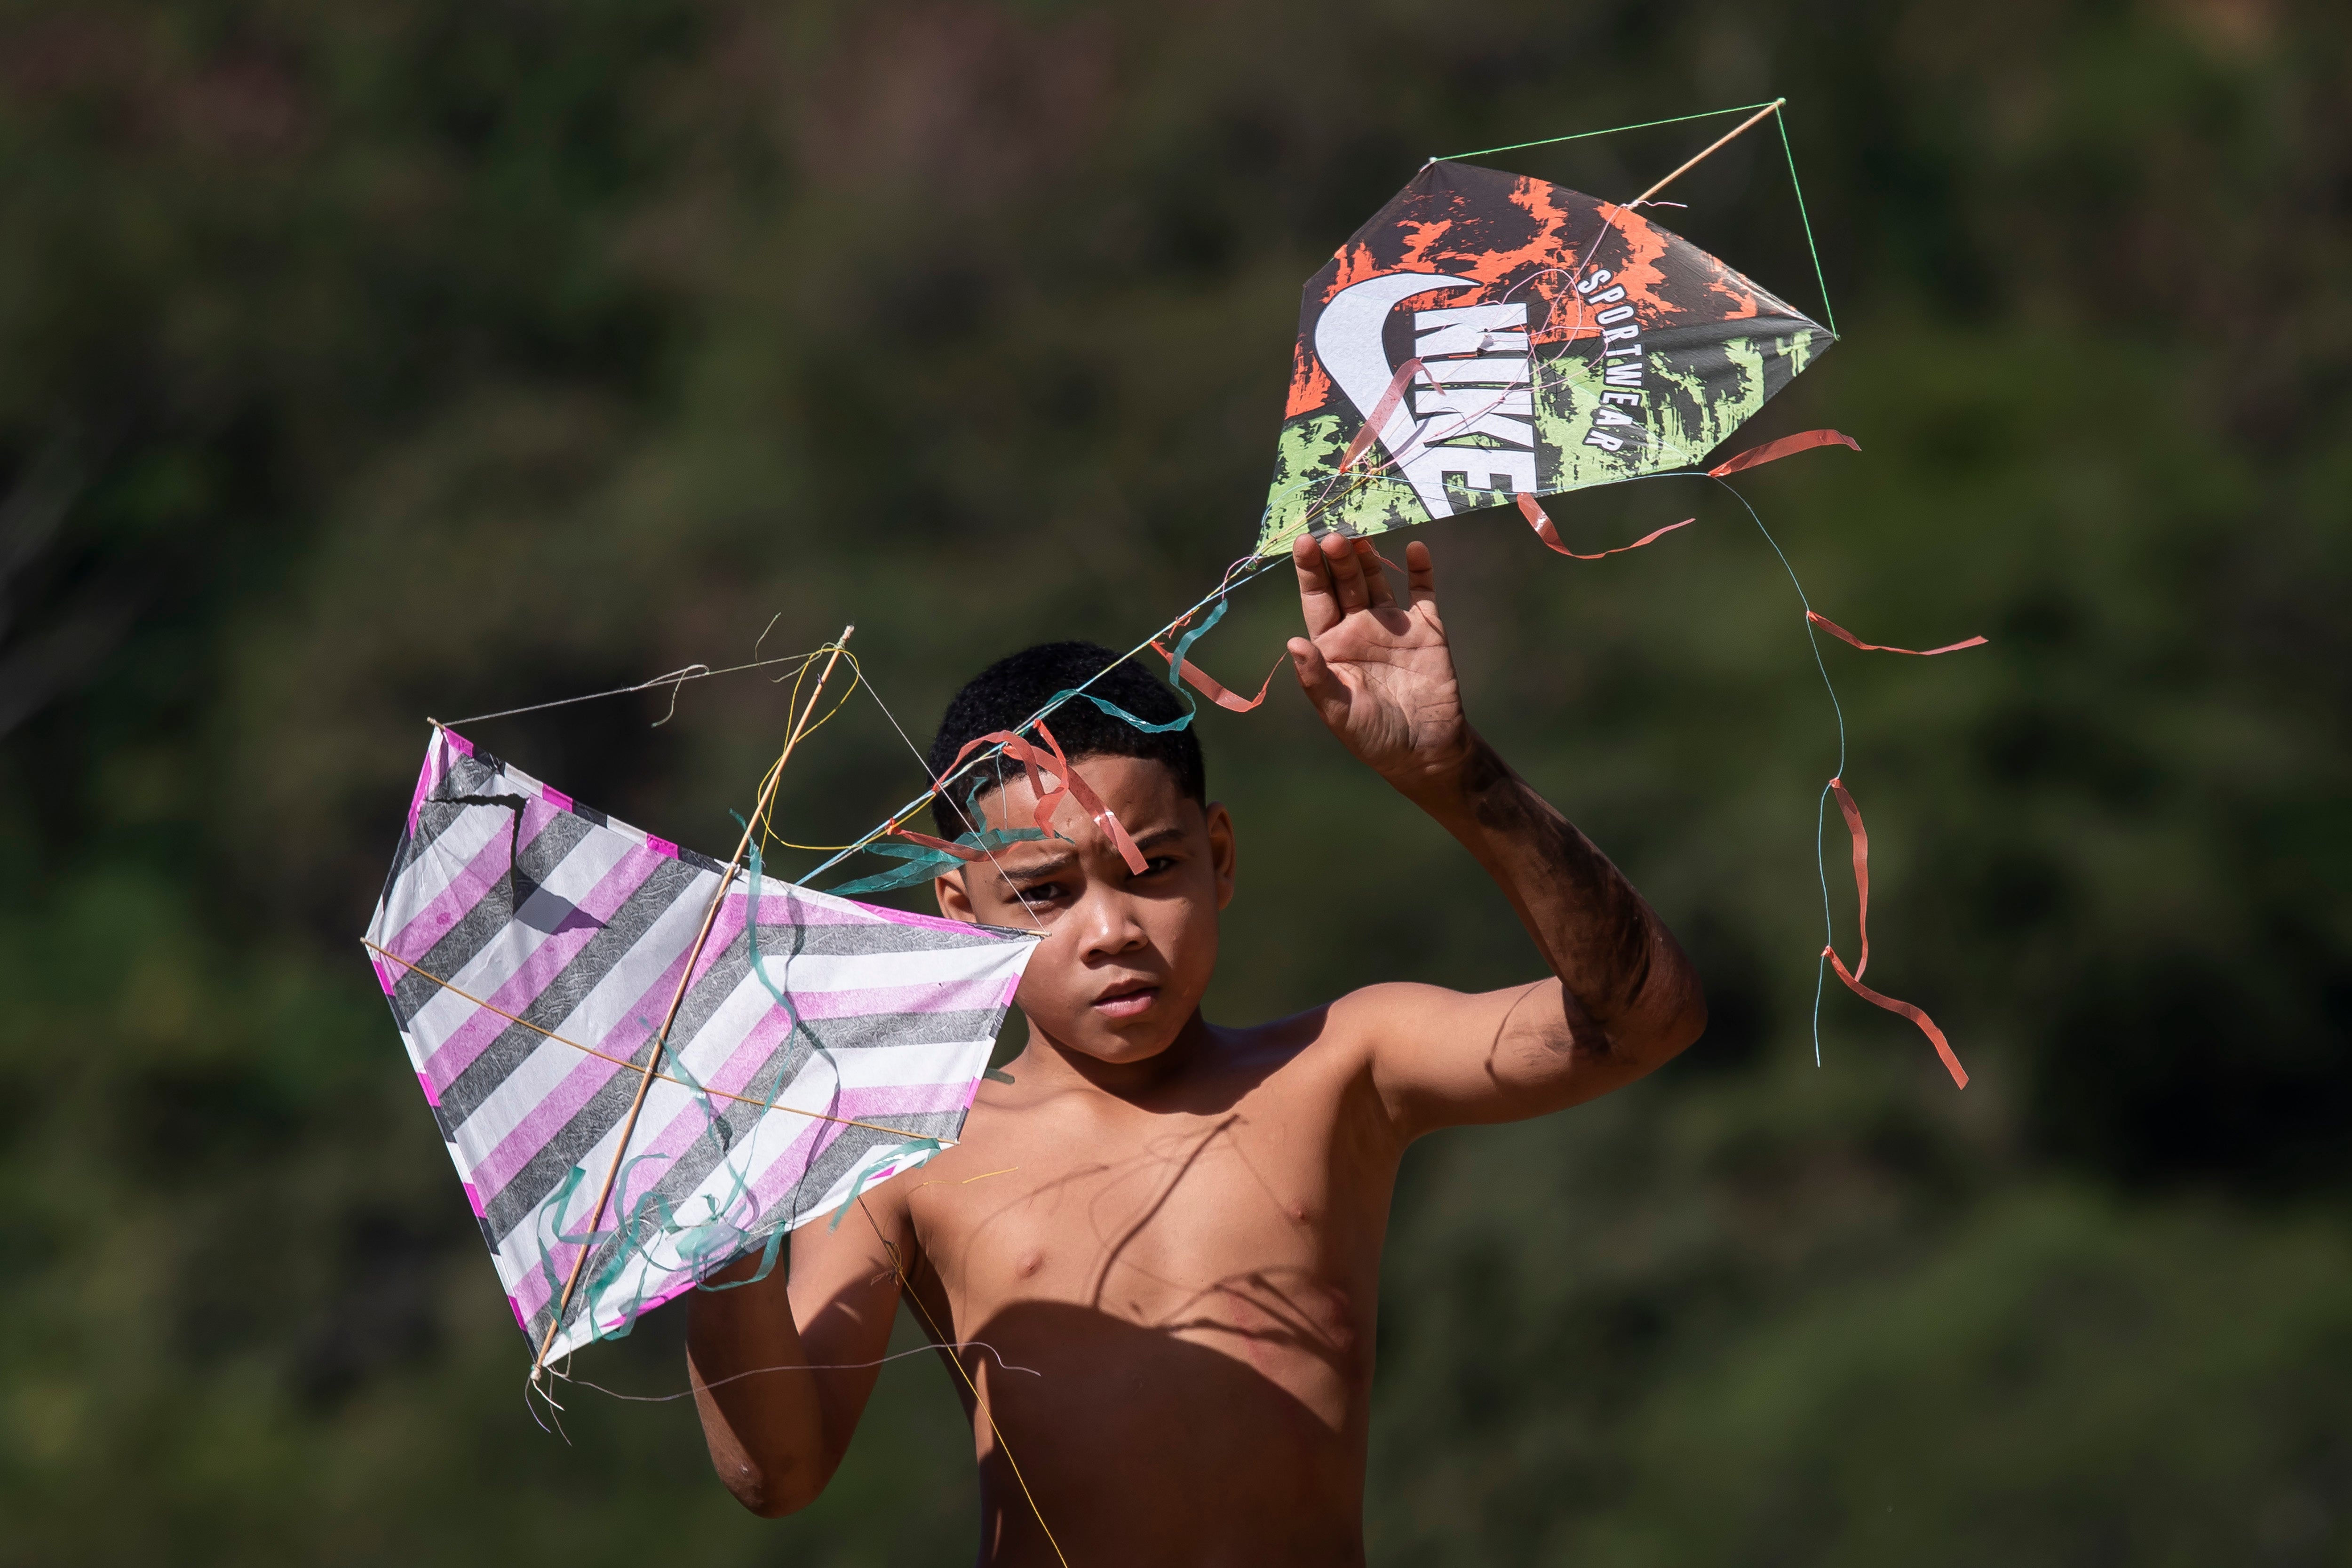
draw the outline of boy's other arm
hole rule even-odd
[[[1373,1076],[1392,1117],[1409,1136],[1439,1125],[1524,1119],[1590,1099],[1645,1074],[1694,1042],[1705,1026],[1705,1005],[1697,977],[1669,931],[1603,854],[1466,725],[1436,603],[1430,552],[1418,541],[1406,547],[1409,603],[1399,605],[1366,541],[1300,539],[1293,550],[1308,636],[1289,645],[1302,686],[1337,737],[1453,833],[1498,882],[1555,976],[1529,986],[1473,996],[1426,985],[1381,985],[1340,1002],[1334,1017],[1351,1016],[1371,1047]]]
[[[899,1279],[881,1231],[908,1231],[903,1208],[877,1193],[830,1232],[824,1221],[813,1222],[788,1237],[790,1270],[782,1263],[759,1283],[689,1293],[688,1346],[689,1377],[714,1469],[736,1499],[754,1513],[775,1518],[804,1508],[824,1489],[843,1458],[880,1370],[875,1363],[886,1353],[899,1292]],[[757,1271],[757,1255],[737,1259],[712,1278],[715,1285],[746,1280]],[[894,1237],[904,1255],[907,1237]]]

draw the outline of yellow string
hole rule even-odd
[[[1042,1514],[1027,1481],[992,1415],[989,1405],[960,1359],[951,1350],[948,1359],[970,1391],[998,1447],[1002,1450],[1039,1525],[1063,1568],[1069,1568],[1068,1561]],[[936,1342],[944,1348],[951,1342],[925,1307],[908,1278],[896,1246],[883,1234],[861,1197],[858,1203],[889,1257],[902,1289],[902,1295],[916,1308]]]
[[[824,715],[800,731],[799,740],[803,741],[834,719],[866,681],[857,656],[844,647],[838,656],[851,666],[853,679]],[[767,810],[761,813],[755,824],[763,849],[771,846],[815,852],[828,852],[849,848],[848,845],[801,845],[776,834],[772,826],[773,800]],[[808,673],[807,662],[793,674],[793,688],[787,702],[787,712],[797,708],[802,682]],[[762,777],[762,791],[767,781]],[[816,657],[812,653],[809,663]]]

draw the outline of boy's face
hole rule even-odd
[[[1042,924],[1047,933],[1028,965],[1015,999],[1033,1026],[1058,1045],[1108,1062],[1141,1061],[1162,1052],[1192,1016],[1212,976],[1217,954],[1219,913],[1234,891],[1234,842],[1230,818],[1221,804],[1204,807],[1182,795],[1170,769],[1155,761],[1091,754],[1072,761],[1128,831],[1147,861],[1147,871],[1136,876],[1089,816],[1066,795],[1051,824],[1063,837],[1017,842],[934,882],[940,908],[949,918],[1027,930]],[[1009,772],[1005,786],[979,797],[989,828],[1034,827],[1034,798],[1025,776]]]

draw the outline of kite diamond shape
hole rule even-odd
[[[873,907],[771,879],[731,879],[719,863],[606,817],[437,728],[429,746],[390,877],[364,940],[517,1319],[542,1360],[627,1331],[638,1313],[674,1297],[762,1237],[837,1210],[859,1191],[922,1163],[959,1134],[1036,936]],[[626,1115],[711,901],[727,882],[637,1118]],[[593,1196],[607,1170],[618,1172],[610,1204],[597,1219]],[[577,1292],[562,1306],[583,1246]]]
[[[1746,277],[1629,207],[1535,179],[1449,160],[1427,164],[1306,284],[1288,399],[1256,556],[1279,555],[1301,531],[1373,534],[1479,508],[1656,473],[1692,468],[1835,341],[1833,333]]]

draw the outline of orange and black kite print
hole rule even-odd
[[[1829,331],[1719,260],[1631,210],[1542,181],[1459,163],[1429,163],[1305,285],[1294,372],[1257,554],[1280,553],[1301,531],[1370,534],[1514,500],[1693,468],[1835,341]],[[1341,469],[1367,421],[1378,415],[1378,430]]]

